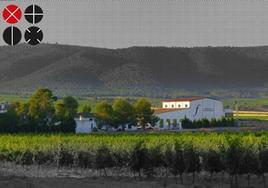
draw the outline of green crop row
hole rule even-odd
[[[240,174],[252,174],[263,175],[268,172],[268,132],[260,132],[252,133],[248,132],[240,133],[226,133],[127,133],[78,135],[70,134],[30,134],[8,135],[0,135],[0,162],[8,161],[23,165],[51,165],[56,167],[60,167],[64,166],[82,168],[89,168],[105,171],[110,168],[121,169],[128,169],[135,174],[150,176],[154,176],[159,170],[159,168],[165,169],[166,175],[172,174],[176,177],[181,177],[181,182],[183,182],[183,174],[192,172],[194,181],[195,174],[205,170],[211,174],[222,172],[228,172],[232,177],[236,177]]]

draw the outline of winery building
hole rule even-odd
[[[188,97],[184,98],[174,99],[162,100],[162,108],[158,108],[154,109],[155,115],[161,120],[157,123],[156,128],[163,129],[169,129],[173,128],[177,129],[181,129],[181,119],[186,118],[192,121],[196,120],[205,119],[211,120],[212,119],[219,119],[225,116],[225,111],[223,107],[223,103],[218,100],[206,97]]]

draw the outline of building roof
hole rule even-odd
[[[209,98],[207,97],[182,97],[184,98],[170,99],[166,99],[161,101],[164,102],[177,102],[188,101],[201,100],[199,99]]]
[[[94,114],[90,113],[77,113],[75,116],[75,118],[79,118],[81,116],[84,118],[93,118],[94,116]]]
[[[158,114],[170,112],[179,111],[184,110],[189,108],[154,108],[153,111],[154,109],[154,114]]]

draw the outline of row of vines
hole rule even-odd
[[[248,183],[250,185],[250,176],[255,175],[262,177],[265,184],[265,173],[268,173],[268,133],[264,132],[256,133],[147,133],[133,134],[129,133],[117,134],[103,134],[81,135],[64,134],[54,135],[49,134],[45,135],[28,134],[14,135],[0,135],[0,162],[12,162],[22,165],[48,165],[57,167],[88,168],[98,170],[107,176],[107,170],[113,169],[114,176],[118,176],[126,169],[133,174],[134,177],[141,176],[153,177],[158,176],[168,177],[173,176],[176,180],[183,184],[184,180],[184,174],[191,174],[193,183],[197,174],[203,172],[207,172],[211,177],[215,174],[221,173],[230,175],[232,181],[237,182],[238,175],[247,175]]]

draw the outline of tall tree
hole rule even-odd
[[[99,126],[106,126],[106,129],[108,126],[112,126],[114,125],[113,110],[112,106],[107,102],[105,101],[103,101],[96,104],[96,115]]]
[[[29,116],[39,124],[37,125],[47,125],[53,114],[54,108],[53,101],[54,103],[55,99],[53,96],[52,91],[51,91],[48,89],[39,89],[30,97],[29,104]]]
[[[70,96],[66,97],[63,100],[64,113],[64,117],[68,119],[73,119],[77,112],[78,107],[78,103],[77,100]]]
[[[60,122],[59,126],[55,127],[56,131],[67,132],[74,132],[75,130],[76,125],[74,119],[75,116],[77,112],[78,107],[78,103],[77,100],[70,96],[63,98],[63,101],[55,105],[56,117],[56,121],[58,121]]]
[[[121,127],[125,128],[124,126],[128,124],[133,124],[134,122],[134,111],[132,106],[127,100],[121,99],[116,99],[113,104],[114,117],[116,125],[117,126],[123,126]]]
[[[146,124],[149,123],[152,125],[155,125],[156,122],[160,120],[154,115],[154,111],[152,109],[151,103],[147,100],[144,98],[142,98],[138,100],[134,103],[134,107],[135,115],[136,119],[139,125],[142,126],[143,129],[145,129]]]

